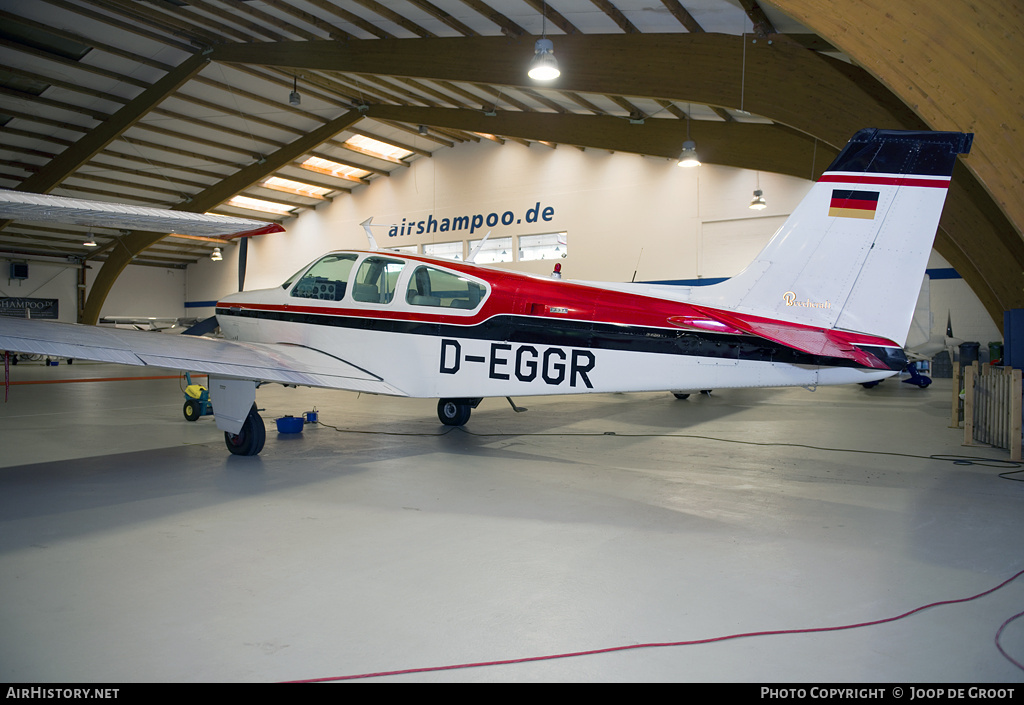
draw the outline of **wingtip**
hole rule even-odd
[[[277,223],[271,223],[261,227],[232,234],[223,236],[223,239],[231,240],[237,238],[249,237],[266,234],[285,232],[285,228],[281,225]]]

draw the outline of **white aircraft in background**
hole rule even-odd
[[[930,301],[930,278],[926,275],[923,281],[920,295],[906,343],[906,352],[910,361],[929,361],[937,354],[943,351],[948,351],[950,362],[954,362],[954,353],[964,341],[954,336],[952,328],[951,313],[947,310],[947,321],[944,335],[934,330],[934,317],[931,310]]]
[[[169,317],[108,316],[103,316],[97,323],[101,326],[107,326],[129,330],[161,331],[162,332],[184,330],[199,321],[195,318]]]
[[[913,132],[865,129],[854,136],[761,253],[741,274],[718,284],[696,288],[558,280],[446,260],[382,250],[331,252],[296,273],[277,288],[228,294],[217,303],[216,316],[226,340],[151,334],[27,320],[0,320],[0,349],[209,373],[216,420],[231,453],[254,456],[264,447],[265,426],[255,407],[256,387],[270,382],[439,400],[438,415],[443,424],[463,425],[483,398],[598,392],[623,392],[872,383],[905,368],[904,344],[957,155],[969,152],[973,135],[953,132]],[[165,229],[183,227],[168,220]]]

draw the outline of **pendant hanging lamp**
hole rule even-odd
[[[554,56],[553,42],[546,38],[546,3],[542,3],[542,37],[535,42],[535,53],[530,65],[528,76],[532,79],[542,81],[549,81],[557,78],[560,74],[557,61]]]

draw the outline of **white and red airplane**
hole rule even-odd
[[[225,340],[171,336],[38,321],[0,319],[0,350],[166,367],[208,373],[217,423],[232,454],[256,455],[265,443],[265,426],[255,407],[256,388],[264,382],[343,389],[389,395],[437,399],[441,423],[462,426],[483,398],[597,392],[678,391],[747,387],[808,386],[872,382],[900,372],[907,363],[903,348],[957,154],[968,154],[973,135],[953,132],[914,132],[865,129],[854,136],[761,253],[742,273],[721,283],[699,288],[560,280],[385,250],[332,252],[303,268],[279,287],[224,296],[215,309]]]

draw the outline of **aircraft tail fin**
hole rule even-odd
[[[877,336],[904,346],[957,155],[969,153],[973,134],[955,132],[926,132],[867,129],[857,132],[756,259],[739,275],[718,284],[692,290],[692,303],[804,326]]]

